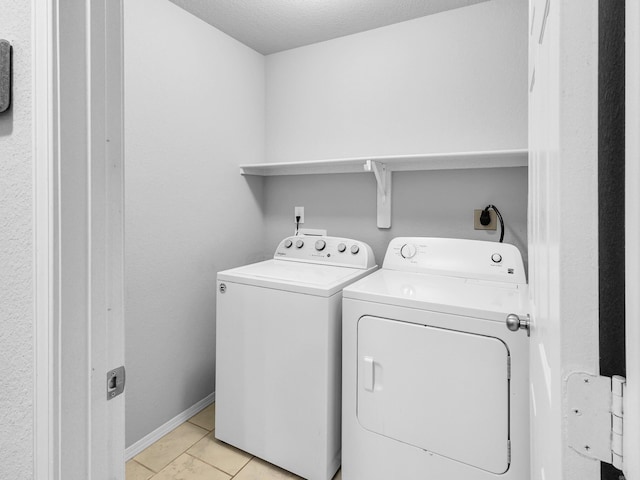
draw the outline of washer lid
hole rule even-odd
[[[218,281],[224,281],[277,289],[320,296],[331,296],[341,290],[344,286],[353,282],[374,271],[377,267],[365,269],[287,261],[273,259],[224,271],[218,272]]]
[[[474,279],[389,270],[382,269],[343,289],[343,297],[367,301],[480,318],[504,322],[505,315],[511,313],[522,315],[528,313],[528,294],[527,285],[478,280]]]

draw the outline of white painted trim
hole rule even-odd
[[[173,418],[130,446],[125,449],[125,462],[131,459],[165,435],[211,404],[215,401],[215,391],[206,397]]]
[[[108,361],[123,361],[122,270],[122,89],[122,1],[103,0],[99,2],[46,0],[31,0],[33,92],[34,299],[33,476],[39,480],[62,480],[67,478],[124,479],[124,397],[106,404],[105,381]],[[63,370],[62,354],[75,361],[73,354],[80,352],[78,362],[66,361]],[[63,98],[73,98],[74,93],[79,101],[61,103]],[[64,156],[66,169],[60,172],[59,165]],[[108,336],[93,325],[109,330]],[[92,368],[105,373],[93,376]],[[105,348],[114,356],[107,358]]]
[[[626,287],[626,371],[627,385],[625,393],[626,403],[623,447],[624,471],[627,480],[640,480],[640,401],[640,300],[637,293],[640,288],[640,120],[640,0],[626,0],[626,82],[625,111],[626,119],[625,218],[626,259],[625,263]]]
[[[34,467],[34,478],[41,480],[52,480],[60,476],[55,474],[58,463],[56,457],[55,426],[57,422],[55,396],[55,386],[54,337],[55,321],[53,292],[54,272],[53,263],[55,243],[54,232],[53,196],[55,181],[53,170],[55,155],[54,133],[57,119],[55,114],[53,93],[54,85],[54,7],[53,2],[32,0],[32,61],[33,91],[33,146],[34,250]]]
[[[105,384],[107,372],[125,363],[124,340],[124,217],[123,86],[123,69],[122,0],[93,0],[85,3],[87,46],[86,52],[87,138],[86,146],[89,160],[87,164],[88,186],[88,226],[89,270],[88,275],[89,299],[87,305],[90,320],[87,331],[89,363],[86,374],[92,380],[86,385],[90,400],[88,416],[90,430],[89,465],[92,478],[98,480],[104,478],[124,480],[125,420],[125,395],[107,401]]]

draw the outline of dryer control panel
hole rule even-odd
[[[451,276],[479,280],[495,281],[509,283],[526,284],[526,277],[521,255],[517,247],[509,244],[473,240],[426,237],[400,237],[392,240],[388,246],[383,265],[383,269]]]
[[[274,259],[313,263],[319,263],[328,265],[341,266],[363,269],[368,269],[376,265],[374,255],[370,246],[363,242],[344,238],[324,236],[302,236],[291,236],[282,240],[278,246],[274,255]]]

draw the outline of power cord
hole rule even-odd
[[[296,237],[298,235],[299,227],[299,221],[300,223],[301,216],[298,215],[294,218],[296,218],[296,228],[295,233]]]
[[[501,233],[500,237],[499,242],[502,243],[504,238],[504,223],[503,218],[501,214],[495,205],[489,204],[491,205],[487,205],[480,215],[480,223],[485,226],[489,224],[491,221],[489,210],[494,210],[499,220],[501,228]]]

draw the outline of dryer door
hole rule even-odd
[[[365,429],[463,463],[497,474],[504,473],[509,466],[509,353],[504,343],[497,338],[364,315],[358,322],[358,374],[357,415],[360,423]]]

